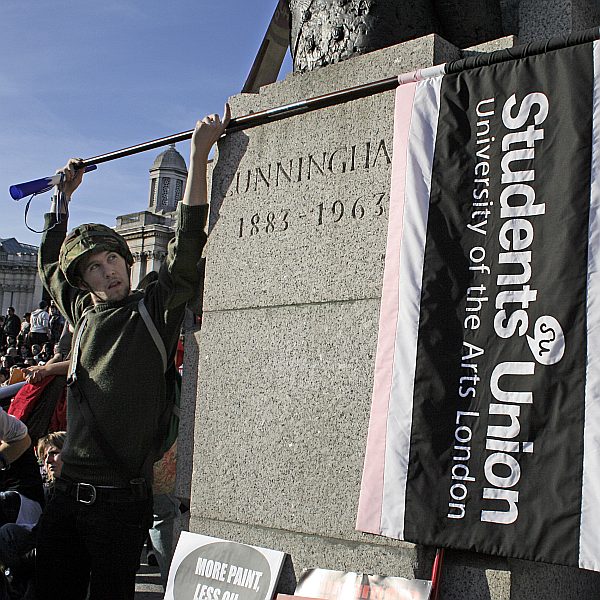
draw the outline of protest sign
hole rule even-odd
[[[279,551],[251,546],[183,531],[174,554],[169,575],[164,600],[270,600],[274,592],[281,570],[285,554]]]

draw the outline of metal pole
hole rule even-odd
[[[247,129],[285,118],[368,96],[395,89],[399,84],[397,76],[334,92],[320,96],[238,117],[231,120],[225,132],[227,134]],[[83,166],[95,165],[121,158],[178,142],[191,139],[194,129],[182,132],[90,158],[84,159]]]
[[[392,90],[400,84],[397,76],[377,81],[289,104],[249,114],[232,119],[224,133],[229,134],[300,114],[379,93]],[[88,171],[96,169],[96,165],[171,144],[190,139],[193,135],[194,129],[157,139],[82,160],[82,166]],[[14,200],[19,200],[29,195],[41,193],[50,189],[60,181],[60,177],[56,175],[13,185],[9,189],[9,193]]]

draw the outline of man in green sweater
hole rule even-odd
[[[170,359],[174,356],[185,305],[199,287],[197,266],[206,238],[204,231],[208,212],[206,168],[210,149],[224,131],[230,116],[228,105],[222,120],[214,114],[198,122],[192,138],[189,172],[184,195],[178,207],[176,234],[157,280],[143,291],[131,290],[129,272],[133,260],[124,239],[106,226],[90,224],[78,227],[66,237],[68,200],[82,181],[83,170],[73,158],[63,169],[62,192],[66,200],[57,206],[55,197],[46,225],[39,253],[39,274],[62,314],[76,327],[75,338],[79,335],[79,353],[72,358],[73,383],[69,389],[66,442],[62,452],[63,468],[55,493],[40,522],[36,580],[38,597],[47,600],[84,600],[90,587],[90,600],[133,598],[140,552],[152,520],[152,464],[158,457],[162,440],[157,435],[165,418],[166,401],[164,369],[161,355],[139,311],[141,298],[160,335]]]

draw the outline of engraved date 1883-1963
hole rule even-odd
[[[280,209],[279,211],[257,212],[249,217],[240,217],[238,223],[238,237],[241,238],[263,234],[285,233],[293,226],[303,221],[308,222],[312,221],[316,227],[323,226],[334,223],[340,223],[343,219],[353,221],[359,221],[363,219],[383,216],[385,212],[385,202],[388,192],[379,192],[346,201],[336,200],[332,203],[320,202],[305,212],[297,212],[287,209]]]

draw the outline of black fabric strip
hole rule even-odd
[[[453,61],[447,63],[444,71],[448,74],[454,74],[466,70],[490,65],[545,53],[551,51],[594,41],[600,38],[600,28],[595,27],[590,29],[567,35],[556,36],[549,39],[529,43],[511,48],[496,51]]]

